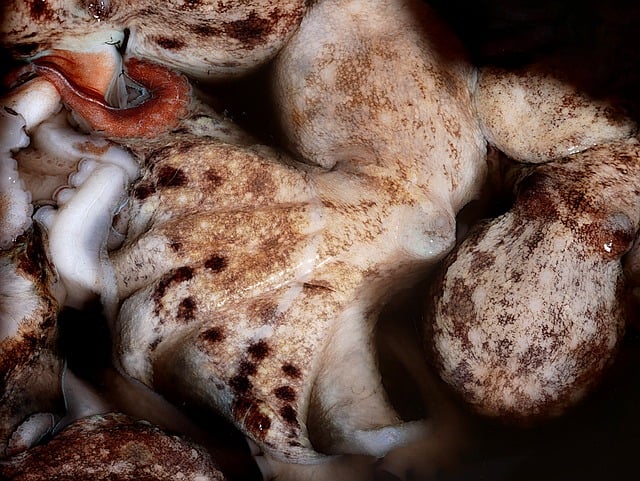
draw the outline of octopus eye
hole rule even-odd
[[[106,19],[109,15],[111,8],[111,0],[82,0],[83,7],[88,14],[93,18],[99,21]]]
[[[618,258],[628,252],[632,245],[635,237],[635,230],[632,222],[629,217],[622,213],[611,215],[601,223],[593,224],[583,230],[593,248],[606,258]]]

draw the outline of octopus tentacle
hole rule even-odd
[[[64,57],[54,55],[37,58],[33,61],[35,72],[55,85],[67,106],[85,120],[93,130],[101,132],[105,136],[120,138],[152,138],[175,127],[180,119],[186,115],[190,101],[191,87],[184,76],[159,65],[133,58],[127,62],[127,74],[150,90],[150,98],[139,105],[128,108],[116,108],[109,105],[92,89],[88,89],[72,80],[73,76],[65,70],[66,61],[61,61]]]

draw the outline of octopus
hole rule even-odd
[[[30,132],[34,139],[46,132],[73,166],[65,183],[49,193],[50,202],[26,217],[26,233],[32,219],[49,234],[45,247],[62,285],[62,304],[80,309],[97,298],[103,304],[114,344],[114,362],[121,372],[178,403],[190,402],[218,412],[235,424],[257,446],[259,466],[267,473],[295,478],[305,474],[344,468],[344,455],[361,464],[360,479],[370,478],[374,460],[399,447],[428,438],[433,426],[423,420],[404,422],[388,400],[377,369],[373,339],[376,317],[391,295],[414,282],[455,244],[455,214],[478,193],[485,174],[485,141],[470,101],[475,73],[456,40],[427,7],[417,2],[327,2],[312,6],[274,62],[270,88],[281,103],[279,117],[290,154],[260,144],[197,100],[187,79],[170,68],[201,77],[195,58],[186,69],[167,58],[168,42],[152,41],[150,30],[126,22],[128,38],[118,28],[124,6],[115,5],[100,20],[101,29],[85,33],[75,10],[52,9],[51,30],[16,79],[38,76],[19,87],[29,92],[40,79],[54,86],[66,109],[48,116]],[[38,38],[28,27],[14,28],[34,7],[21,4],[5,21],[10,39]],[[49,146],[20,152],[31,166],[39,158],[57,157]],[[389,94],[399,71],[405,80],[400,95]],[[99,76],[86,74],[94,58],[100,60]],[[307,47],[322,38],[321,49]],[[324,100],[327,90],[335,97],[330,103]],[[118,55],[126,40],[124,62]],[[130,18],[145,17],[130,11]]]
[[[479,224],[447,260],[428,315],[432,323],[425,339],[433,353],[442,376],[468,402],[487,415],[527,420],[559,415],[583,398],[593,387],[612,360],[620,342],[628,316],[622,259],[631,249],[640,227],[639,188],[635,181],[640,158],[640,144],[634,139],[591,148],[571,157],[544,164],[518,182],[516,202],[506,214]]]
[[[442,378],[478,411],[488,415],[528,418],[561,412],[587,394],[613,357],[625,324],[624,276],[634,278],[633,247],[640,223],[635,183],[638,148],[635,123],[543,71],[515,72],[474,68],[456,37],[428,6],[419,0],[217,1],[123,2],[119,1],[15,0],[3,4],[0,31],[7,54],[27,62],[8,75],[9,92],[2,98],[0,283],[0,350],[3,376],[0,447],[8,458],[0,466],[11,477],[44,474],[71,450],[112,445],[87,463],[64,461],[73,477],[90,470],[127,479],[143,476],[224,479],[216,461],[190,442],[171,437],[156,414],[155,427],[100,405],[77,411],[69,400],[68,372],[57,344],[57,319],[63,307],[82,310],[98,301],[107,321],[117,377],[154,402],[191,406],[223,417],[246,437],[265,479],[369,479],[383,471],[405,477],[420,470],[399,457],[411,451],[424,458],[428,443],[447,443],[440,419],[404,419],[390,398],[378,367],[375,337],[379,315],[389,301],[439,268],[428,297],[424,347]],[[267,81],[261,86],[272,101],[280,141],[267,146],[207,102],[219,83],[262,70]],[[466,231],[459,212],[482,194],[488,174],[487,145],[530,165],[516,169],[517,198],[510,212]],[[581,302],[594,289],[603,293],[591,303]],[[147,462],[131,459],[131,449],[145,453]]]

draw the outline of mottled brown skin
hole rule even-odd
[[[562,73],[570,59],[559,57],[517,69],[504,69],[492,67],[481,68],[478,77],[478,85],[474,100],[478,115],[488,142],[513,159],[523,162],[540,163],[564,157],[601,144],[628,138],[638,129],[636,123],[612,106],[607,99],[594,100],[565,78]]]
[[[15,58],[25,58],[56,46],[63,40],[100,31],[129,30],[128,51],[134,56],[175,68],[202,79],[217,79],[240,75],[256,68],[273,57],[297,27],[306,9],[305,0],[288,0],[273,2],[266,0],[232,1],[202,0],[140,1],[112,0],[108,2],[97,2],[82,0],[8,0],[0,8],[0,36],[2,44]]]
[[[558,415],[583,398],[596,384],[615,353],[625,322],[621,257],[630,249],[640,227],[640,187],[637,180],[640,169],[640,146],[634,139],[600,146],[559,161],[540,166],[521,182],[513,209],[505,214],[478,226],[445,262],[445,267],[430,299],[429,324],[425,341],[443,378],[464,399],[483,414],[523,420]]]
[[[0,339],[0,457],[4,457],[8,439],[19,425],[32,414],[43,412],[60,412],[62,408],[62,394],[59,384],[63,361],[57,347],[58,335],[57,316],[60,309],[59,302],[54,293],[56,275],[46,256],[39,230],[36,225],[17,240],[13,248],[3,252],[0,261],[0,312],[0,323],[4,325],[15,322],[18,328],[10,336]]]
[[[352,204],[339,203],[327,193],[318,195],[323,172],[278,162],[276,153],[264,147],[242,148],[205,139],[181,138],[153,156],[147,173],[134,188],[134,222],[130,225],[131,241],[111,257],[119,277],[120,296],[126,299],[119,313],[116,356],[128,373],[174,398],[190,398],[223,412],[266,451],[281,459],[303,460],[317,457],[306,429],[329,429],[330,417],[323,421],[311,419],[314,411],[323,417],[328,405],[309,406],[313,390],[340,378],[339,367],[344,360],[328,353],[343,329],[360,333],[346,343],[365,341],[372,331],[372,318],[391,287],[390,279],[403,279],[418,267],[398,250],[383,223],[393,210],[391,182],[388,192],[378,185],[361,190],[369,197]],[[361,382],[368,389],[351,401],[365,411],[368,403],[385,405],[374,369],[362,372]],[[351,354],[375,365],[370,350]],[[388,406],[383,417],[387,423],[398,422]],[[343,318],[350,307],[355,310],[351,318]],[[344,426],[336,426],[338,439]],[[363,257],[362,251],[379,253]]]
[[[278,461],[308,463],[324,460],[327,454],[351,453],[381,456],[395,444],[412,440],[388,402],[376,368],[372,332],[379,309],[392,293],[414,281],[454,246],[456,212],[477,193],[485,175],[485,143],[470,107],[473,72],[452,36],[437,37],[446,30],[420,2],[364,2],[319,3],[277,62],[274,86],[281,103],[283,128],[298,154],[309,163],[304,165],[264,146],[217,141],[218,133],[194,132],[192,120],[172,135],[154,143],[130,142],[131,148],[145,160],[145,174],[133,187],[127,243],[111,256],[123,302],[114,323],[116,359],[127,373],[176,400],[189,399],[224,413],[269,456]],[[386,427],[393,428],[398,440],[379,442],[380,447],[370,448],[358,438]],[[307,113],[292,124],[288,120],[290,107],[304,103],[315,95],[314,118]],[[333,28],[317,58],[313,41],[317,27],[327,20]],[[327,67],[346,73],[359,68],[363,75],[323,77],[318,73]],[[393,90],[399,69],[406,69],[406,89]],[[350,109],[334,110],[343,102],[331,95],[353,95]],[[308,89],[290,88],[289,74]],[[356,45],[372,46],[371,58]],[[312,71],[298,70],[305,61]],[[354,95],[375,89],[376,95]],[[375,28],[367,23],[375,13]],[[326,103],[317,101],[324,92]]]
[[[121,414],[111,413],[81,419],[70,425],[45,444],[37,446],[0,464],[0,477],[17,481],[75,481],[79,480],[108,481],[140,481],[144,480],[171,481],[181,479],[191,481],[222,481],[226,479],[203,448],[179,437],[170,435],[146,422],[133,419]]]

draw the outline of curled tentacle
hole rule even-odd
[[[192,89],[184,76],[159,65],[133,58],[127,62],[127,75],[141,83],[149,91],[149,99],[136,106],[125,108],[110,107],[94,90],[77,83],[71,72],[67,71],[67,57],[53,56],[44,56],[33,61],[37,73],[54,84],[68,107],[84,119],[94,131],[98,131],[109,137],[124,138],[152,138],[175,127],[180,119],[186,115]]]

